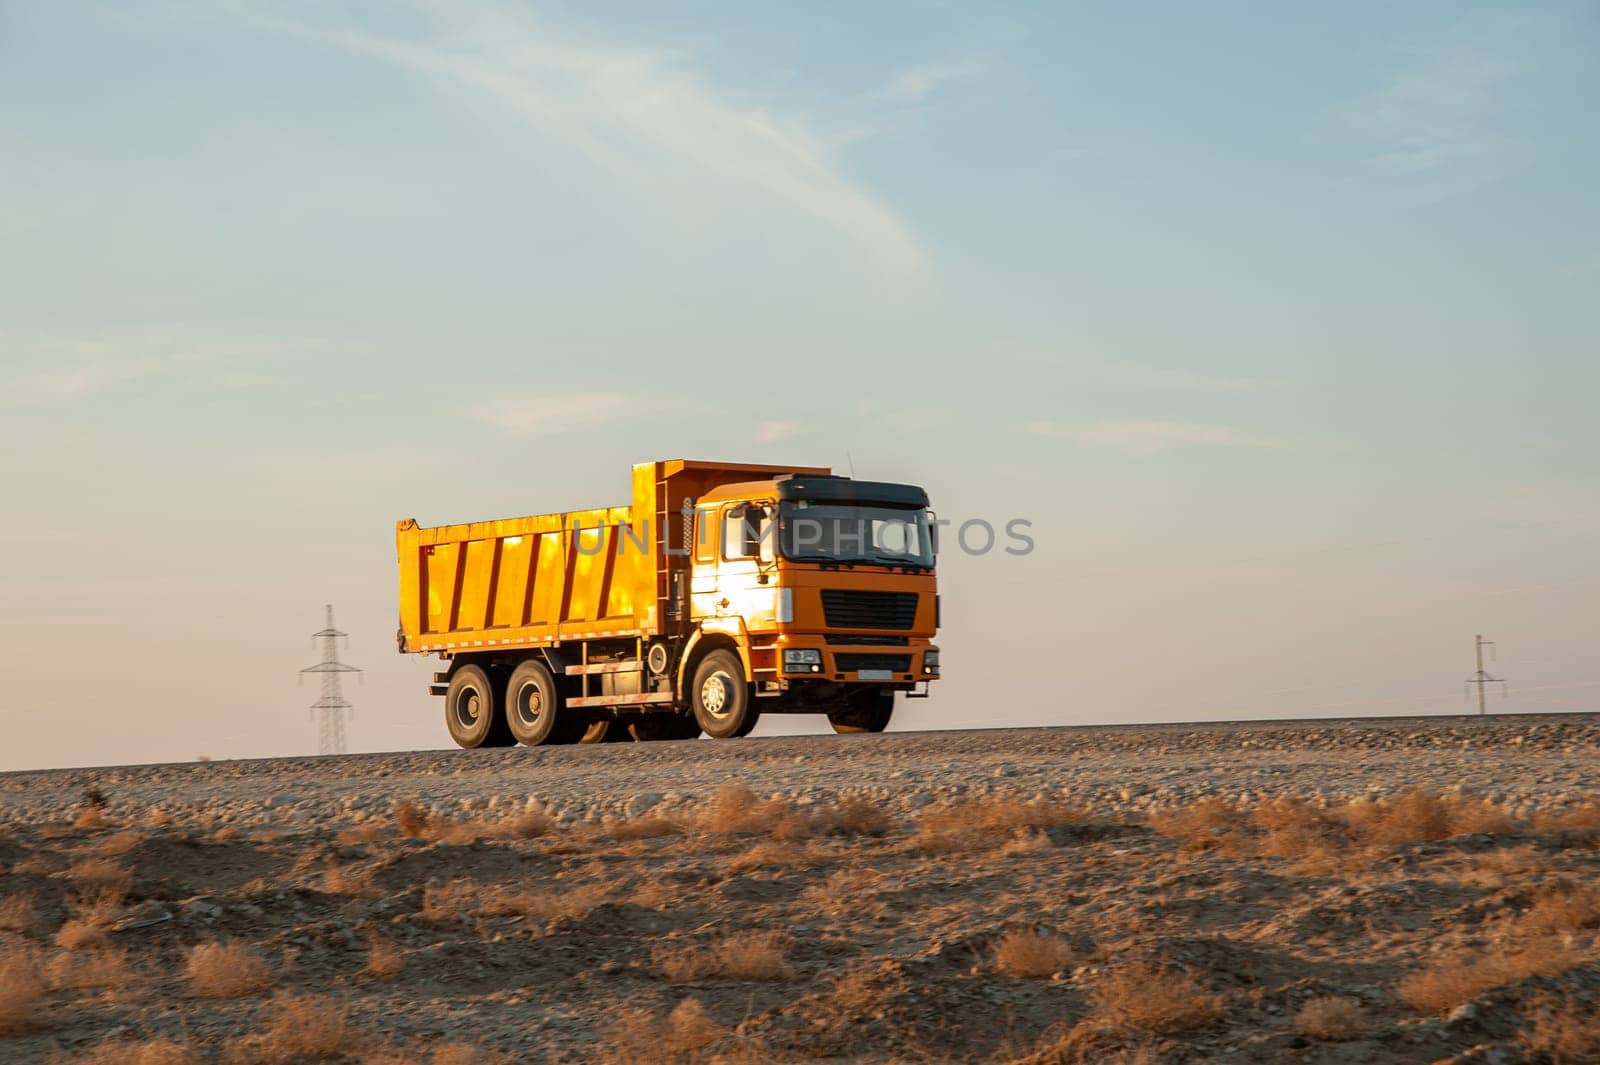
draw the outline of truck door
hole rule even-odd
[[[721,615],[736,615],[743,618],[747,627],[753,629],[771,629],[774,625],[774,533],[771,508],[752,502],[726,504],[722,509],[718,553],[717,606]]]

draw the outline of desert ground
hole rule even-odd
[[[1600,1062],[1600,717],[1573,715],[902,733],[212,762],[0,775],[0,1062],[259,1065],[330,1061],[383,1065],[486,1065],[497,1062],[1344,1062]]]

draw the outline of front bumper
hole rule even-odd
[[[830,642],[820,636],[786,635],[779,638],[776,657],[779,676],[786,680],[810,679],[849,683],[871,683],[906,684],[940,679],[940,667],[937,663],[939,648],[929,640],[912,638],[904,644],[860,643],[841,642],[849,637],[835,637],[835,642]],[[797,663],[785,652],[809,651],[815,662]],[[930,651],[935,661],[929,662]]]

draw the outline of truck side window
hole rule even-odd
[[[715,512],[710,509],[701,509],[696,511],[695,541],[693,554],[696,561],[707,562],[713,561],[715,557],[715,546],[717,539],[714,528]]]
[[[722,531],[722,559],[733,560],[749,557],[745,554],[743,529],[745,508],[741,505],[735,505],[728,508],[723,512]]]

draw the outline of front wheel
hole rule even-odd
[[[876,689],[868,693],[851,700],[848,706],[828,713],[828,719],[836,734],[882,733],[889,724],[894,708],[894,689]]]
[[[701,729],[709,736],[719,739],[746,736],[755,727],[759,714],[753,705],[750,688],[744,679],[739,659],[732,651],[719,649],[710,652],[701,660],[695,672],[690,695],[694,716]]]

